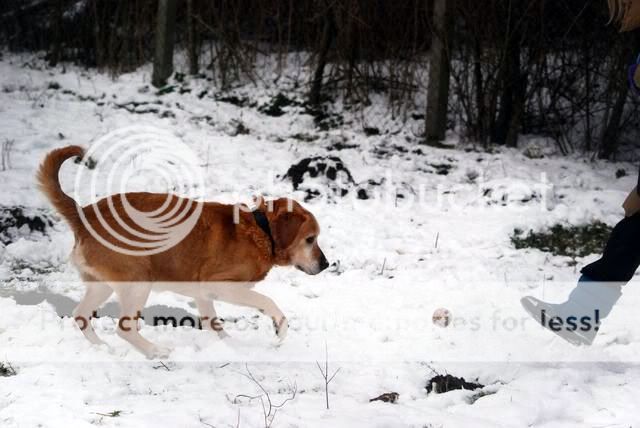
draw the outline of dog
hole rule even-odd
[[[110,196],[81,208],[73,198],[63,192],[58,177],[61,166],[68,158],[85,158],[85,150],[79,146],[69,146],[49,152],[40,166],[37,176],[39,187],[62,217],[67,221],[75,236],[71,259],[86,286],[86,293],[73,312],[76,322],[87,339],[94,344],[104,344],[91,325],[91,315],[115,292],[121,308],[117,334],[149,358],[166,357],[171,350],[152,344],[139,333],[137,321],[151,291],[171,291],[193,298],[200,315],[202,328],[216,332],[221,337],[226,337],[213,305],[214,300],[255,308],[272,319],[277,337],[283,341],[288,329],[287,319],[272,299],[253,290],[252,285],[263,279],[273,266],[293,266],[310,275],[318,274],[330,265],[318,244],[319,224],[313,215],[292,199],[280,198],[266,202],[262,200],[255,210],[239,209],[237,205],[195,201],[169,194],[129,193]],[[134,208],[143,212],[160,211],[168,199],[173,201],[164,212],[180,204],[191,203],[189,210],[201,210],[191,230],[174,246],[155,254],[136,255],[117,250],[115,246],[125,250],[135,248],[110,232],[109,228],[132,240],[141,227],[133,224],[124,206],[125,201]],[[129,224],[123,225],[122,218]]]

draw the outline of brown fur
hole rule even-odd
[[[137,239],[118,224],[108,206],[109,198],[113,203],[114,209],[131,227],[137,228],[124,211],[121,198],[124,196],[133,207],[141,211],[152,211],[162,205],[168,194],[130,193],[123,195],[114,195],[82,208],[61,189],[58,177],[60,167],[67,158],[84,156],[84,150],[76,145],[49,152],[38,172],[39,186],[54,206],[67,221],[74,233],[76,241],[72,254],[73,261],[87,285],[87,294],[74,313],[84,334],[92,343],[102,343],[91,327],[89,315],[115,291],[119,299],[123,318],[133,319],[142,309],[151,289],[169,290],[193,297],[203,318],[213,324],[216,319],[212,298],[257,308],[273,318],[277,334],[282,338],[286,332],[286,318],[271,299],[241,285],[232,285],[239,282],[250,283],[262,280],[274,265],[294,265],[308,274],[317,274],[329,265],[315,238],[310,244],[309,239],[319,234],[319,226],[313,215],[297,203],[284,198],[261,204],[258,208],[265,213],[271,227],[275,245],[275,255],[271,250],[271,242],[265,233],[256,223],[252,213],[240,210],[237,225],[234,219],[235,206],[209,202],[202,203],[202,211],[193,229],[181,242],[164,252],[145,256],[127,255],[105,247],[88,230],[80,215],[81,210],[87,222],[100,237],[122,248],[129,248],[106,232],[98,220],[96,211],[100,212],[107,223],[116,231],[131,239]],[[140,336],[136,328],[128,330],[121,325],[117,333],[149,357],[166,353]],[[174,198],[174,203],[187,203],[186,199]]]

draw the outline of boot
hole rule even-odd
[[[561,304],[552,304],[544,302],[531,296],[527,296],[521,299],[521,303],[525,310],[544,327],[574,345],[591,345],[596,337],[601,321],[606,318],[621,295],[622,284],[617,282],[593,282],[583,277],[571,293],[567,301]]]

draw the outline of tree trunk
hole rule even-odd
[[[519,76],[514,93],[513,108],[506,136],[505,143],[506,146],[516,148],[518,142],[518,138],[521,131],[525,108],[527,80],[528,80],[527,74],[519,73]]]
[[[93,1],[93,12],[95,24],[94,32],[95,42],[95,48],[94,46],[96,66],[98,68],[102,68],[104,63],[103,59],[103,55],[104,47],[102,41],[102,29],[101,27],[102,23],[101,18],[98,12],[98,8],[97,1]]]
[[[313,77],[311,90],[309,96],[309,101],[311,105],[316,106],[320,105],[324,70],[328,59],[328,55],[336,35],[336,26],[335,21],[331,7],[327,7],[325,15],[325,21],[323,33],[322,45],[319,54],[318,63]]]
[[[153,71],[152,84],[156,87],[161,87],[165,85],[167,80],[173,72],[173,55],[175,32],[176,0],[158,0],[157,24],[155,38],[155,53]]]
[[[528,76],[527,73],[522,71],[521,66],[521,41],[519,36],[514,42],[511,74],[513,79],[512,102],[512,108],[504,143],[507,147],[517,147],[518,139],[521,130],[525,107]]]
[[[434,0],[433,30],[433,41],[431,52],[425,124],[425,131],[427,143],[432,143],[444,140],[447,126],[447,114],[450,73],[450,45],[453,22],[451,17],[454,6],[452,0]]]
[[[591,108],[592,96],[591,85],[592,87],[591,70],[591,52],[589,42],[587,37],[583,37],[583,54],[585,65],[585,104],[586,102],[585,111],[585,151],[590,152],[592,149]]]
[[[49,58],[49,66],[56,66],[61,58],[62,33],[63,8],[63,4],[62,0],[53,0],[54,5],[52,21],[52,35],[51,39],[52,41],[51,50]]]
[[[616,98],[610,113],[608,121],[603,131],[598,156],[601,159],[609,159],[617,150],[619,144],[620,126],[629,90],[629,85],[627,81],[619,78],[614,85],[616,92]],[[633,61],[638,48],[640,48],[640,37],[637,33],[632,36],[626,37],[621,41],[625,47],[621,49],[619,56],[618,72],[622,73],[629,61]]]
[[[474,42],[474,62],[473,73],[475,93],[475,99],[477,111],[475,131],[475,136],[478,142],[485,146],[487,145],[487,125],[489,121],[487,117],[487,109],[485,103],[485,97],[483,83],[483,78],[481,65],[482,57],[482,46],[479,38],[476,38]]]
[[[619,141],[619,127],[623,112],[628,92],[628,88],[625,84],[623,89],[622,87],[618,93],[618,94],[610,115],[609,120],[603,132],[602,140],[598,157],[601,159],[608,159],[616,152]]]
[[[194,75],[198,74],[199,68],[198,46],[195,28],[195,22],[193,8],[193,0],[187,0],[187,19],[188,41],[189,72],[189,74]]]
[[[523,92],[526,91],[526,82],[522,74],[520,61],[521,51],[522,29],[513,23],[517,20],[517,14],[512,3],[509,4],[506,18],[508,23],[506,30],[506,44],[504,48],[504,60],[500,76],[502,91],[500,97],[500,107],[493,135],[494,143],[516,147],[520,123],[522,116],[521,110],[525,101]]]

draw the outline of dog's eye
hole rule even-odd
[[[309,244],[313,244],[315,240],[315,236],[311,236],[307,238],[306,241]]]

